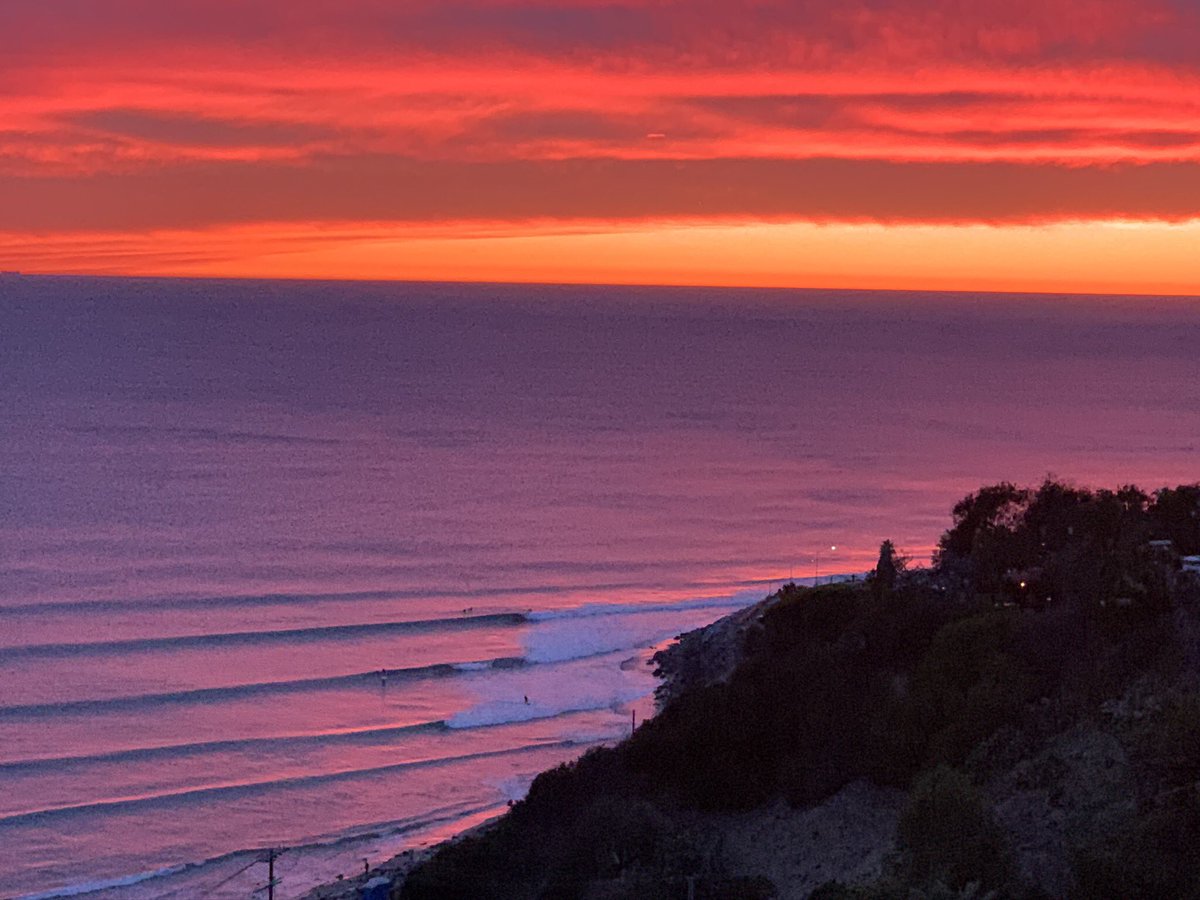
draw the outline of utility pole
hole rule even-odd
[[[266,891],[267,900],[275,900],[275,888],[279,881],[275,877],[275,861],[281,851],[271,846],[266,852],[266,857],[259,856],[254,862],[266,862],[268,866],[268,879],[265,885],[258,887],[253,890],[252,895],[257,897],[261,892]]]

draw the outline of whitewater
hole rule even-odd
[[[622,736],[653,711],[653,653],[677,635],[758,600],[782,583],[868,569],[884,537],[918,559],[928,555],[955,501],[984,482],[1061,475],[1104,486],[1136,480],[1147,488],[1192,481],[1200,428],[1200,313],[1194,300],[66,278],[18,278],[0,284],[0,897],[247,897],[266,882],[265,848],[276,848],[282,898],[486,821],[522,795],[536,774]]]

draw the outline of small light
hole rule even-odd
[[[1021,581],[1019,585],[1019,587],[1023,589],[1027,586],[1025,581]]]

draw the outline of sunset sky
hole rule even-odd
[[[32,272],[759,285],[834,287],[1200,293],[1200,5],[1196,0],[1016,0],[977,4],[946,0],[689,0],[6,0],[0,6],[0,268]]]

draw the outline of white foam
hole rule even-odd
[[[519,723],[552,718],[565,714],[595,711],[612,708],[637,699],[645,694],[644,688],[632,688],[624,694],[608,695],[600,697],[574,699],[562,704],[532,703],[526,704],[522,701],[502,700],[486,702],[456,714],[446,720],[447,728],[460,729]]]
[[[508,778],[494,781],[486,779],[484,783],[494,788],[504,797],[507,802],[516,802],[525,798],[534,778],[528,775],[518,775]]]
[[[547,720],[574,714],[585,714],[561,736],[583,748],[619,738],[629,731],[627,705],[651,695],[657,683],[642,660],[650,655],[646,648],[760,599],[757,592],[730,596],[700,598],[665,604],[601,603],[568,609],[531,613],[524,635],[526,666],[496,667],[488,660],[462,661],[451,666],[462,673],[488,673],[463,679],[471,705],[444,720],[451,730]],[[174,884],[214,870],[210,863],[179,865],[124,877],[91,881],[24,896],[19,900],[54,900],[110,891],[126,896],[154,896],[163,884]],[[327,855],[346,856],[358,853],[359,849],[325,851],[309,845],[289,864],[305,871],[288,872],[291,883],[316,884],[323,876]],[[349,844],[405,843],[410,839],[390,834],[358,835],[355,828],[338,839]],[[492,786],[508,801],[524,797],[531,778],[514,778]],[[547,733],[561,729],[547,725]]]
[[[722,597],[698,598],[664,604],[592,604],[565,610],[553,610],[529,614],[532,625],[523,636],[526,647],[525,659],[536,664],[580,659],[599,654],[647,647],[704,624],[720,616],[752,604],[760,597],[757,590]]]
[[[195,867],[195,864],[180,864],[151,871],[115,878],[75,884],[32,894],[21,895],[14,900],[51,900],[55,898],[75,897],[106,890],[133,886],[143,882],[158,878],[165,878]]]
[[[568,608],[536,611],[526,614],[529,621],[538,622],[560,619],[573,619],[603,616],[697,610],[747,606],[762,599],[762,590],[757,588],[726,596],[689,599],[670,603],[597,603]]]
[[[474,704],[446,718],[447,727],[459,729],[528,722],[570,713],[614,709],[649,696],[657,684],[644,660],[649,657],[649,648],[751,602],[755,594],[685,601],[680,603],[647,605],[605,604],[537,615],[523,636],[527,666],[496,673],[471,685]]]
[[[512,670],[472,685],[474,704],[446,719],[448,727],[456,729],[535,721],[573,713],[591,712],[618,708],[653,692],[657,682],[646,665],[621,668],[621,663],[628,655],[622,652]]]

